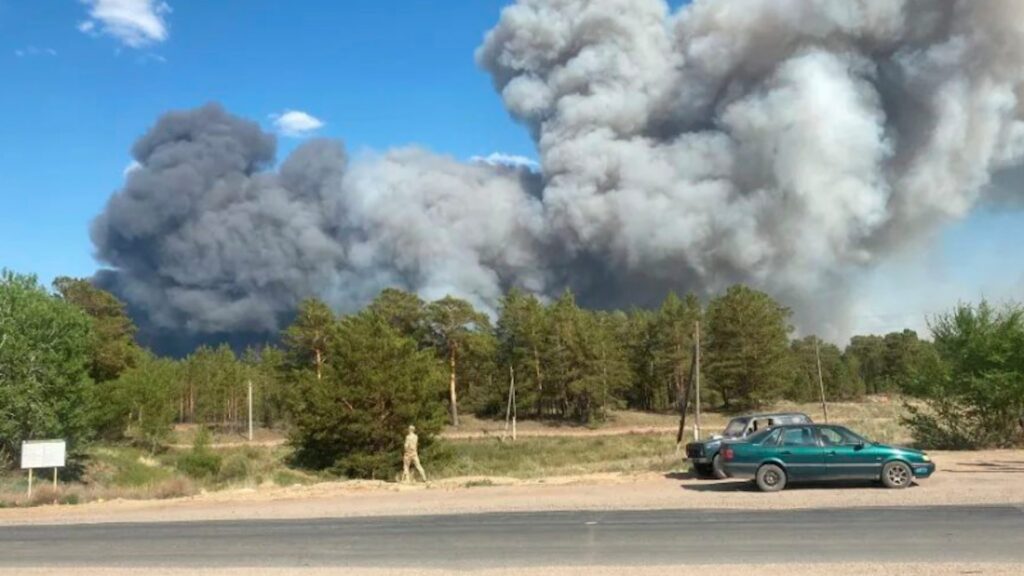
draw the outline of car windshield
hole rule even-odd
[[[738,418],[731,421],[724,430],[722,435],[725,437],[741,437],[746,429],[748,423],[748,419],[742,418]]]
[[[867,440],[844,427],[831,426],[819,428],[823,444],[828,445],[850,445],[865,444],[869,443]]]
[[[767,429],[748,436],[747,441],[753,444],[760,444],[770,435],[774,435],[777,431],[774,429]]]

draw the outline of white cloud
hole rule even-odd
[[[305,112],[296,110],[286,110],[282,113],[269,115],[276,130],[282,135],[288,137],[299,138],[308,136],[325,125],[321,120]]]
[[[172,11],[166,2],[151,0],[79,0],[89,8],[89,19],[78,24],[78,28],[82,33],[97,34],[97,26],[102,33],[114,37],[129,47],[136,48],[165,41],[169,35],[164,16]]]
[[[57,56],[58,54],[56,50],[52,48],[38,48],[34,46],[29,46],[23,49],[16,49],[14,52],[16,56],[20,58],[24,57],[41,56]]]
[[[523,156],[506,154],[499,152],[495,152],[485,156],[473,156],[470,160],[471,162],[487,164],[493,166],[504,166],[514,168],[525,168],[531,171],[535,172],[539,171],[539,165],[536,160]]]
[[[123,170],[123,176],[126,177],[133,172],[140,169],[142,166],[138,161],[132,160]]]

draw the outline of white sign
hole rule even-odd
[[[32,441],[23,441],[21,455],[21,469],[47,468],[57,468],[65,466],[66,444],[65,440],[36,440]]]

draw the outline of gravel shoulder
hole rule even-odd
[[[1024,450],[931,453],[939,470],[933,477],[905,490],[888,490],[869,484],[796,486],[777,494],[761,494],[746,482],[698,480],[687,475],[655,474],[601,474],[559,477],[528,481],[505,478],[455,478],[429,484],[404,485],[363,481],[323,483],[310,486],[266,487],[223,491],[179,499],[136,501],[119,500],[71,506],[45,506],[21,509],[0,509],[0,525],[265,519],[328,518],[521,511],[667,509],[728,509],[777,510],[781,509],[998,504],[1024,505]]]
[[[218,575],[227,576],[288,576],[292,575],[321,576],[340,574],[347,576],[440,576],[453,573],[449,570],[434,570],[335,568],[275,568],[181,569],[148,568],[144,570],[123,568],[93,568],[77,569],[65,567],[0,569],[0,576],[49,576],[53,575],[88,576],[127,576],[143,573],[154,576]],[[823,563],[815,564],[758,565],[755,573],[782,574],[789,576],[858,576],[887,573],[904,576],[959,575],[1011,576],[1021,574],[1021,566],[1005,564],[975,564],[971,563],[939,564],[914,563],[910,564]],[[659,576],[670,573],[676,576],[728,576],[737,575],[748,576],[753,573],[751,565],[698,565],[635,567],[596,567],[588,566],[491,569],[462,572],[485,576]]]

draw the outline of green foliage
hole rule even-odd
[[[187,405],[187,414],[184,419],[209,425],[219,424],[238,430],[246,416],[247,386],[250,375],[245,364],[239,361],[230,347],[225,344],[215,348],[202,346],[184,361],[184,372],[180,382],[179,392],[183,399],[182,405]]]
[[[859,375],[865,385],[867,393],[872,394],[900,392],[916,395],[921,391],[922,375],[936,360],[936,355],[933,347],[929,342],[920,340],[916,332],[908,329],[901,332],[893,332],[884,336],[870,335],[853,336],[845,354],[855,360]]]
[[[125,371],[117,380],[107,385],[110,390],[108,402],[96,408],[101,413],[100,420],[107,423],[105,429],[117,432],[154,451],[168,438],[177,411],[175,402],[178,396],[180,372],[178,364],[173,360],[157,358],[148,354],[139,356],[138,365]]]
[[[192,478],[201,480],[215,477],[221,472],[222,458],[210,448],[211,436],[207,428],[202,428],[196,436],[191,450],[178,457],[176,464],[177,468]]]
[[[707,313],[707,339],[706,356],[707,374],[713,387],[721,396],[726,409],[747,409],[759,406],[777,397],[790,380],[791,371],[788,335],[792,329],[788,323],[791,312],[763,293],[744,286],[733,286],[726,294],[711,301]]]
[[[548,331],[547,318],[543,304],[534,296],[512,289],[502,300],[495,333],[497,341],[497,365],[501,366],[502,375],[496,379],[500,384],[496,386],[494,408],[503,413],[505,409],[505,395],[508,382],[504,373],[511,367],[514,371],[517,387],[517,402],[520,407],[531,407],[535,417],[543,413],[544,379],[544,370],[542,356],[547,352],[545,339]]]
[[[449,408],[452,424],[458,426],[458,397],[460,372],[465,372],[466,364],[476,361],[489,362],[486,358],[471,353],[470,344],[483,338],[489,338],[490,324],[487,316],[475,310],[468,301],[448,296],[427,305],[426,309],[427,337],[441,358],[447,363],[449,372]],[[494,347],[491,342],[482,342],[477,346],[478,351]],[[489,367],[485,366],[482,370],[486,373]]]
[[[410,338],[419,343],[427,343],[428,337],[427,312],[427,304],[415,294],[392,288],[388,288],[383,290],[368,307],[369,311],[385,320],[400,334]]]
[[[336,336],[337,325],[335,315],[325,303],[316,299],[310,299],[301,303],[296,319],[284,333],[283,341],[286,352],[286,361],[289,367],[294,370],[312,369],[319,379],[332,360],[329,356],[329,351]]]
[[[627,327],[625,316],[584,311],[577,306],[572,293],[567,291],[548,310],[548,328],[545,339],[546,380],[548,384],[544,394],[545,401],[554,406],[560,417],[586,423],[603,418],[607,408],[614,407],[631,381],[623,338]]]
[[[696,296],[689,295],[681,301],[674,293],[670,293],[657,312],[634,312],[628,318],[625,333],[621,335],[625,342],[629,342],[629,355],[632,373],[633,385],[628,395],[630,406],[644,410],[662,411],[677,405],[679,392],[684,389],[693,362],[695,325],[701,318],[701,308]]]
[[[443,422],[443,411],[438,399],[444,387],[445,376],[432,351],[419,349],[415,341],[397,332],[386,320],[371,312],[343,318],[337,325],[337,335],[328,351],[333,359],[319,379],[311,368],[297,374],[299,390],[293,416],[294,423],[291,437],[296,461],[302,465],[319,469],[332,468],[343,476],[391,478],[400,463],[402,444],[408,425],[416,425],[422,447],[429,445],[431,437],[439,431]]]
[[[285,369],[285,355],[281,350],[271,346],[258,349],[251,348],[245,351],[242,361],[247,379],[253,383],[253,403],[254,419],[265,427],[270,428],[287,421],[288,415],[287,408],[290,390],[286,387],[287,377]]]
[[[90,375],[95,382],[101,383],[116,379],[123,372],[136,364],[140,351],[134,340],[136,328],[126,312],[124,304],[111,294],[92,285],[88,280],[65,277],[58,277],[52,284],[60,298],[83,311],[90,317],[92,326]]]
[[[843,355],[837,346],[823,342],[815,336],[809,336],[800,340],[794,341],[791,346],[793,371],[791,384],[785,392],[786,399],[798,402],[807,402],[820,401],[820,388],[818,376],[818,362],[815,347],[818,343],[820,354],[822,379],[827,401],[838,401],[859,399],[864,395],[863,383],[857,375],[857,367],[854,360]]]
[[[88,316],[76,307],[51,295],[31,276],[21,276],[4,270],[0,275],[0,415],[0,466],[11,464],[19,453],[21,441],[30,439],[63,438],[68,442],[69,457],[75,458],[92,435],[88,410],[94,387],[88,373],[92,355],[92,324]]]
[[[960,305],[954,311],[934,318],[932,327],[935,349],[942,363],[931,363],[925,383],[918,386],[919,394],[927,399],[926,408],[920,409],[910,406],[910,416],[907,422],[913,430],[916,440],[923,445],[938,448],[954,448],[1005,447],[1020,442],[1019,419],[1024,417],[1024,310],[1014,305],[998,310],[984,301],[976,306]]]

